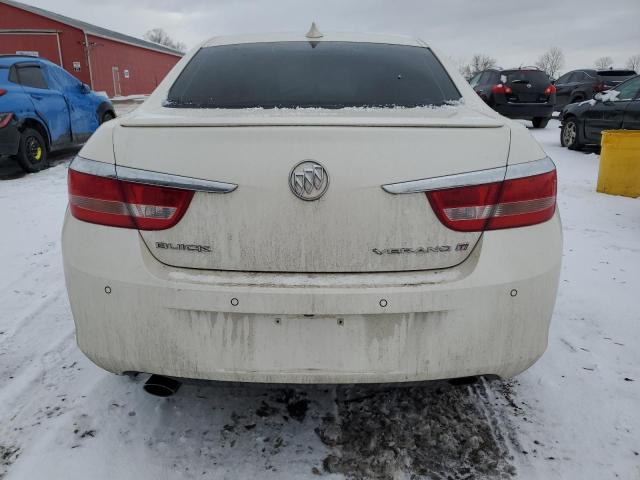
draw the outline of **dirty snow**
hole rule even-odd
[[[564,225],[565,247],[560,289],[546,354],[536,365],[513,380],[482,379],[473,383],[440,382],[402,387],[276,387],[202,382],[184,385],[173,398],[159,399],[143,393],[144,376],[133,378],[110,375],[94,366],[75,347],[72,319],[65,293],[60,254],[60,231],[66,203],[66,172],[69,155],[58,156],[52,169],[22,177],[7,161],[0,161],[0,337],[0,478],[7,480],[46,478],[56,479],[277,478],[403,478],[514,478],[567,479],[640,478],[640,314],[637,297],[640,290],[640,200],[596,194],[598,154],[568,151],[559,146],[558,122],[553,119],[545,130],[531,130],[559,166],[559,203]]]

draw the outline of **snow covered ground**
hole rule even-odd
[[[276,387],[204,383],[184,385],[175,397],[164,399],[150,397],[141,388],[145,378],[118,377],[99,370],[75,346],[73,324],[65,292],[60,253],[60,231],[66,203],[66,173],[69,155],[57,156],[54,167],[41,173],[21,176],[10,164],[0,162],[0,372],[0,479],[51,479],[278,478],[343,478],[343,474],[359,477],[411,478],[411,472],[426,478],[640,479],[640,200],[596,194],[597,154],[573,152],[560,148],[558,124],[554,119],[544,131],[532,131],[557,164],[559,174],[559,203],[565,230],[562,278],[547,352],[535,366],[512,381],[484,380],[469,385],[441,382],[409,387]]]

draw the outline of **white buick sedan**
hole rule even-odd
[[[62,235],[66,281],[80,348],[94,363],[113,373],[144,372],[170,377],[257,382],[312,383],[401,382],[491,374],[511,377],[532,365],[544,352],[557,290],[562,248],[561,226],[556,205],[556,168],[524,126],[495,114],[448,62],[418,38],[343,34],[323,35],[314,29],[307,34],[216,37],[200,45],[182,59],[138,110],[102,125],[68,168],[69,205]]]

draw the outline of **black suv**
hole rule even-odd
[[[556,99],[556,89],[545,72],[531,67],[505,70],[489,69],[478,73],[471,79],[470,84],[482,99],[497,112],[509,118],[531,120],[535,128],[545,128],[552,115]]]
[[[637,73],[632,70],[616,70],[612,69],[608,70],[581,69],[571,71],[566,73],[556,80],[555,85],[557,90],[556,95],[556,104],[555,109],[560,111],[565,105],[590,99],[597,93],[613,88]]]

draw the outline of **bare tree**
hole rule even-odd
[[[155,28],[148,31],[144,34],[144,39],[145,39],[151,42],[166,46],[175,50],[183,52],[186,50],[186,46],[184,43],[175,41],[161,28]]]
[[[470,79],[479,72],[487,69],[496,67],[496,59],[487,55],[481,54],[474,54],[469,64],[461,64],[459,68],[461,74],[468,80]]]
[[[609,56],[604,56],[595,60],[594,65],[597,69],[603,70],[611,68],[613,65],[613,59]]]
[[[470,64],[462,63],[458,65],[458,69],[461,75],[468,81],[475,75],[472,71]]]
[[[548,76],[552,79],[556,79],[559,72],[563,67],[565,62],[564,55],[561,49],[557,47],[551,47],[548,51],[541,55],[536,63],[537,67],[547,73]]]
[[[636,54],[631,56],[630,56],[628,60],[627,59],[626,67],[631,70],[638,72],[640,71],[640,54]]]

